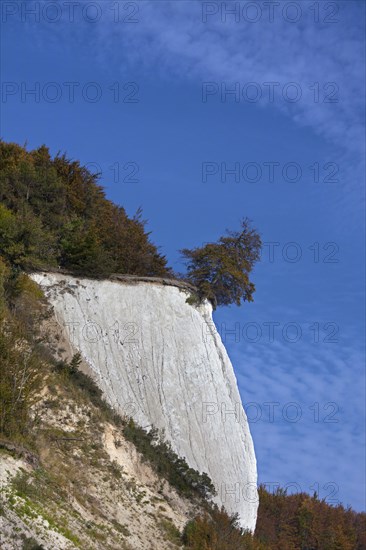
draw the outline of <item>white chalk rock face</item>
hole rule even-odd
[[[120,412],[132,416],[139,425],[146,428],[153,426],[163,429],[175,452],[186,459],[190,467],[209,475],[217,491],[214,501],[231,513],[238,513],[241,527],[254,531],[258,506],[256,461],[253,444],[246,416],[242,406],[232,365],[212,320],[212,306],[207,302],[197,308],[185,302],[190,292],[176,286],[167,286],[156,282],[136,281],[95,280],[56,273],[37,273],[31,277],[41,286],[52,305],[61,331],[66,334],[74,349],[79,351],[91,369],[91,374],[104,393],[107,401]]]

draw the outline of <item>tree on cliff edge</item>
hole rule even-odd
[[[218,305],[229,305],[234,303],[239,306],[242,301],[253,301],[253,295],[256,286],[249,280],[249,275],[254,265],[260,258],[261,240],[256,230],[252,228],[249,220],[245,218],[241,223],[240,231],[229,231],[215,243],[208,243],[203,247],[192,249],[182,249],[181,253],[187,261],[187,279],[198,288],[199,298],[207,298],[212,302],[214,307]]]

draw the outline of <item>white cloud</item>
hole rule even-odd
[[[197,80],[244,84],[250,82],[259,83],[264,99],[257,104],[274,106],[287,114],[298,124],[311,127],[314,131],[350,154],[363,152],[363,133],[362,115],[364,86],[362,20],[363,5],[351,2],[339,2],[340,9],[337,23],[314,23],[310,10],[311,2],[300,2],[303,16],[298,23],[288,23],[280,14],[284,3],[277,9],[273,24],[264,17],[255,24],[242,20],[236,23],[230,16],[225,24],[218,14],[208,18],[208,23],[202,23],[202,2],[164,2],[140,1],[139,6],[139,22],[134,24],[116,24],[107,14],[95,28],[100,38],[96,48],[104,50],[105,59],[111,56],[120,61],[121,70],[126,62],[140,65],[150,72],[162,72],[166,75]],[[291,82],[297,83],[302,93],[301,99],[294,104],[284,100],[280,91],[284,85]],[[268,103],[268,87],[262,85],[266,82],[276,82],[274,104]],[[314,102],[315,89],[310,90],[309,86],[318,82],[320,87],[319,103]],[[338,99],[338,103],[325,103],[321,100],[333,93]],[[228,6],[234,6],[236,2],[226,2]],[[325,83],[334,83],[324,90]],[[294,92],[294,88],[289,88],[288,95]],[[247,4],[241,1],[240,6]]]
[[[243,343],[227,343],[235,367],[244,405],[250,402],[257,403],[262,416],[251,425],[258,461],[260,481],[278,482],[283,486],[290,482],[297,482],[303,491],[311,492],[310,487],[317,482],[323,488],[320,497],[326,496],[328,489],[323,487],[330,481],[338,485],[337,500],[346,505],[351,505],[359,509],[364,509],[362,470],[364,461],[364,449],[360,443],[363,431],[364,407],[364,355],[353,346],[324,344],[309,346],[305,341],[293,344],[277,341],[271,344],[251,345]],[[297,412],[302,413],[297,422],[291,422]],[[256,410],[252,408],[249,413],[254,419]],[[270,406],[264,403],[272,403],[272,420],[270,416]],[[296,406],[287,405],[296,402]]]

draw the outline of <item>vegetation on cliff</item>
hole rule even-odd
[[[159,477],[200,510],[187,524],[182,534],[164,518],[159,527],[173,546],[193,550],[318,550],[363,549],[366,543],[365,514],[358,514],[341,506],[331,506],[315,497],[306,494],[288,495],[280,490],[272,494],[261,487],[259,493],[260,501],[256,534],[243,533],[237,526],[236,520],[207,502],[206,498],[215,491],[208,477],[189,468],[184,460],[177,456],[155,431],[148,433],[131,421],[119,417],[103,400],[102,393],[95,383],[79,369],[80,358],[76,355],[70,362],[55,360],[51,349],[39,330],[40,323],[49,317],[48,306],[37,286],[25,274],[14,273],[1,261],[0,269],[0,447],[25,456],[35,456],[33,476],[15,481],[18,493],[26,499],[27,513],[41,514],[59,525],[57,505],[63,515],[64,500],[68,498],[66,479],[70,479],[70,472],[81,468],[74,463],[71,471],[69,461],[83,457],[83,471],[93,473],[96,466],[104,469],[103,479],[116,477],[122,484],[120,471],[106,460],[98,431],[91,438],[78,421],[72,431],[65,432],[62,424],[47,429],[40,421],[38,403],[47,389],[46,400],[41,404],[44,410],[64,409],[60,397],[72,398],[76,406],[95,411],[92,415],[99,415],[91,424],[98,430],[98,426],[109,425],[128,441],[132,442],[143,459],[149,464]],[[85,548],[81,534],[70,531],[70,527],[60,525],[59,530],[79,548]],[[54,515],[50,516],[48,494],[53,505]],[[41,484],[38,492],[34,493],[34,483]],[[77,497],[81,501],[87,497],[81,492]],[[60,473],[65,468],[65,481]],[[138,496],[138,502],[144,503],[143,497]],[[115,443],[117,449],[120,443],[117,439]],[[110,547],[103,541],[103,548]],[[121,548],[130,548],[127,543]],[[61,458],[65,463],[62,467],[60,462]]]
[[[14,481],[17,494],[9,501],[16,511],[16,498],[25,497],[24,513],[43,515],[50,525],[56,516],[46,515],[52,504],[65,516],[69,496],[66,482],[74,477],[77,502],[86,502],[89,497],[81,489],[76,475],[94,473],[94,468],[103,468],[103,480],[111,477],[121,483],[121,471],[106,458],[101,439],[101,425],[114,427],[131,443],[160,479],[174,488],[183,498],[191,500],[198,509],[181,533],[165,518],[161,519],[161,527],[172,546],[194,550],[360,550],[366,547],[365,516],[340,506],[333,506],[308,494],[286,495],[281,489],[272,494],[261,487],[257,527],[254,535],[241,532],[235,519],[212,506],[205,499],[215,492],[207,475],[192,470],[154,430],[148,433],[128,419],[122,419],[104,402],[101,391],[91,379],[79,370],[80,357],[76,356],[69,362],[56,360],[40,327],[50,314],[48,305],[37,285],[25,275],[26,271],[61,266],[77,273],[104,277],[116,272],[148,276],[172,276],[164,258],[150,241],[140,214],[130,220],[123,209],[108,201],[94,176],[78,163],[60,155],[52,159],[46,146],[30,152],[17,145],[1,142],[0,217],[0,447],[8,452],[35,457],[33,481],[21,476]],[[255,288],[249,279],[250,272],[259,255],[260,238],[245,219],[240,231],[221,238],[218,243],[183,252],[188,262],[188,278],[199,288],[199,299],[206,297],[219,305],[251,300]],[[78,423],[71,432],[63,431],[62,425],[47,429],[40,421],[37,405],[45,392],[54,396],[43,401],[43,409],[62,409],[60,395],[87,409],[94,432],[88,433]],[[108,538],[102,528],[93,526],[89,532],[94,541],[101,540],[100,547],[107,548]],[[84,548],[82,538],[72,533],[67,525],[57,527],[76,547]],[[128,538],[128,528],[115,523],[114,527],[124,541]],[[26,548],[41,548],[28,541]],[[41,488],[34,494],[34,481]],[[127,542],[121,542],[121,548],[130,548]],[[144,504],[144,497],[139,493],[137,499]]]
[[[235,518],[231,518],[223,511],[215,510],[208,514],[200,515],[188,523],[183,534],[186,550],[363,550],[366,546],[366,513],[357,513],[351,509],[345,509],[342,505],[332,506],[321,500],[315,495],[311,496],[305,493],[288,495],[281,488],[273,492],[267,491],[262,485],[259,489],[259,505],[257,523],[254,536],[247,533],[241,533],[237,526]]]
[[[98,183],[98,174],[93,174],[76,160],[69,160],[65,154],[59,154],[52,158],[46,145],[30,151],[16,144],[0,141],[0,255],[14,267],[26,271],[56,268],[63,268],[77,274],[95,277],[107,277],[113,273],[147,276],[173,277],[173,272],[167,265],[166,258],[150,240],[140,208],[132,219],[128,217],[124,209],[107,199],[102,188]],[[207,298],[216,306],[252,301],[255,287],[249,278],[251,270],[259,258],[261,243],[260,237],[248,220],[244,218],[239,231],[229,231],[215,243],[209,243],[202,247],[181,250],[187,264],[187,274],[182,276],[198,288],[197,301]]]
[[[239,231],[229,231],[215,243],[208,243],[204,246],[193,249],[185,249],[181,251],[187,262],[188,280],[198,288],[199,298],[207,298],[216,306],[229,305],[234,303],[239,306],[242,301],[253,301],[253,295],[255,291],[255,285],[250,281],[249,277],[254,265],[260,259],[261,241],[260,236],[247,219],[243,219]]]
[[[98,176],[90,172],[77,161],[71,160],[64,155],[57,155],[52,158],[47,147],[43,146],[30,152],[17,144],[0,141],[0,254],[13,265],[25,270],[34,270],[60,266],[76,273],[94,276],[107,276],[115,272],[149,276],[169,276],[171,272],[164,257],[150,241],[139,210],[133,218],[129,218],[123,208],[106,199],[103,189],[97,184]]]

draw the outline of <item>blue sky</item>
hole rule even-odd
[[[214,317],[233,362],[243,402],[247,409],[256,450],[260,481],[318,493],[323,498],[364,510],[364,294],[364,163],[364,6],[364,2],[280,2],[270,8],[265,2],[225,2],[205,1],[75,2],[73,15],[65,2],[14,2],[2,1],[2,139],[36,147],[44,143],[55,153],[60,150],[99,171],[109,198],[123,205],[131,215],[142,205],[154,242],[160,245],[175,270],[183,270],[178,250],[216,240],[226,228],[236,228],[244,215],[252,219],[265,243],[261,260],[252,276],[257,288],[254,304],[218,309]]]

